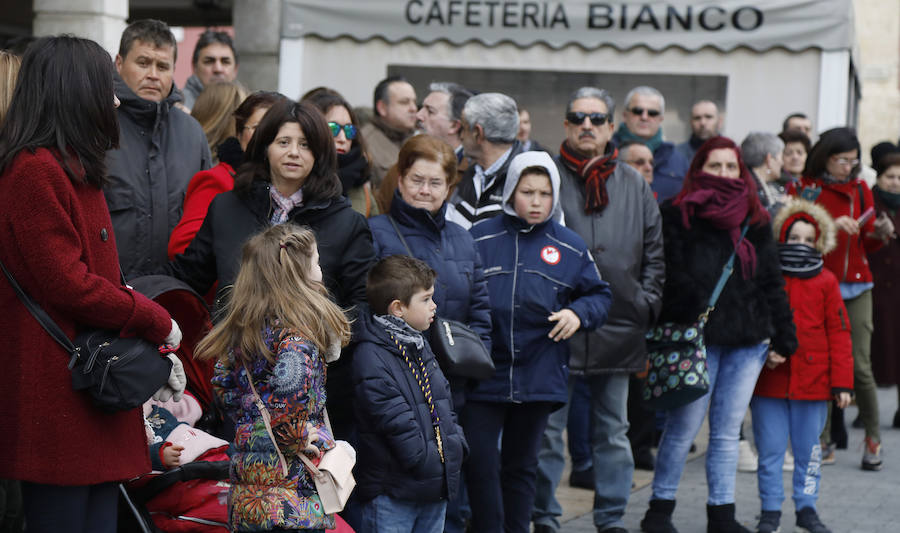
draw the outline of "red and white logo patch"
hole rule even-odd
[[[550,265],[555,265],[559,263],[560,259],[560,252],[556,247],[552,246],[545,246],[541,251],[540,255],[542,260],[546,263]]]

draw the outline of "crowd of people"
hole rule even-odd
[[[882,466],[876,385],[900,384],[900,333],[892,327],[893,269],[900,259],[900,146],[877,144],[866,168],[855,131],[842,126],[814,135],[810,119],[799,113],[787,117],[780,132],[752,132],[740,144],[721,135],[725,110],[709,98],[690,107],[690,136],[680,145],[663,139],[664,95],[654,87],[636,86],[619,103],[602,87],[577,87],[560,113],[559,147],[545,148],[531,138],[538,127],[511,96],[442,80],[430,84],[423,98],[403,76],[389,76],[374,86],[372,109],[354,108],[335,88],[317,87],[298,98],[269,91],[248,92],[236,79],[240,59],[228,34],[207,30],[192,55],[193,74],[182,89],[173,84],[177,42],[165,22],[141,19],[127,26],[114,60],[95,42],[70,36],[36,38],[22,56],[0,51],[0,255],[8,279],[0,279],[0,337],[9,353],[2,379],[0,476],[7,495],[21,490],[26,531],[116,532],[117,482],[211,457],[227,446],[231,485],[221,519],[232,531],[487,532],[558,532],[562,510],[555,496],[565,464],[563,431],[567,431],[572,484],[594,491],[593,518],[598,532],[621,533],[635,467],[653,470],[652,497],[640,528],[647,533],[674,533],[675,494],[691,447],[707,414],[710,434],[706,453],[708,532],[748,532],[735,518],[735,484],[740,454],[752,451],[743,434],[744,419],[751,413],[761,508],[757,532],[779,531],[784,494],[781,470],[791,458],[796,525],[814,533],[828,533],[815,506],[823,469],[848,442],[842,414],[854,395],[865,432],[861,468],[877,472]],[[175,350],[184,337],[172,310],[132,289],[128,279],[167,275],[206,299],[213,327],[185,356],[173,356],[173,378],[141,409],[106,413],[69,385],[68,355],[44,332],[12,288],[12,278],[72,337],[85,326],[109,328]],[[681,322],[702,316],[708,390],[699,400],[656,412],[642,402],[648,366],[646,335],[656,324]],[[494,370],[486,380],[456,373],[433,345],[437,317],[461,323],[488,350]],[[325,511],[312,471],[342,440],[356,448],[356,487],[339,516]],[[195,424],[207,447],[193,454],[171,435]]]

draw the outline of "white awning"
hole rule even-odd
[[[326,39],[349,37],[361,42],[379,38],[391,43],[411,39],[424,44],[442,40],[455,44],[478,41],[487,45],[510,42],[523,48],[542,43],[555,49],[574,44],[589,50],[608,45],[623,50],[644,46],[657,51],[675,46],[691,52],[709,46],[726,53],[738,47],[746,47],[760,52],[775,48],[799,51],[811,48],[830,51],[851,49],[854,43],[852,2],[848,0],[701,0],[640,1],[626,0],[601,2],[584,0],[548,1],[506,0],[284,0],[281,36],[290,39],[313,35]]]

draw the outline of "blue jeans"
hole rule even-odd
[[[466,438],[471,452],[464,466],[472,515],[471,530],[481,533],[529,533],[530,521],[535,495],[535,480],[538,463],[537,455],[551,408],[550,402],[505,403],[469,401],[463,417]],[[501,450],[497,447],[502,433]]]
[[[384,495],[380,495],[362,505],[362,527],[356,531],[363,533],[443,533],[446,508],[446,501],[431,503],[415,502],[397,499]]]
[[[590,388],[585,378],[580,376],[572,376],[569,381],[574,383],[574,388],[570,394],[567,421],[567,443],[573,471],[582,471],[590,468],[593,464],[592,460],[591,437],[592,432],[591,399]]]
[[[758,468],[758,483],[762,510],[781,510],[784,497],[782,467],[789,436],[795,465],[792,480],[795,509],[799,510],[808,507],[815,509],[821,475],[821,449],[819,439],[827,415],[828,401],[811,401],[778,399],[755,396],[751,402],[753,433],[759,455]]]
[[[62,531],[76,533],[116,533],[118,493],[116,483],[107,483],[84,486],[63,486],[26,482],[22,482],[23,504],[27,530],[30,533],[54,533]]]
[[[749,404],[757,380],[768,353],[767,344],[733,347],[711,345],[707,346],[707,366],[710,378],[710,391],[698,400],[669,412],[659,446],[652,486],[652,499],[674,500],[690,447],[700,428],[709,408],[709,443],[706,455],[706,471],[709,494],[708,505],[720,505],[734,503],[734,491],[738,457],[738,443],[741,424]]]
[[[629,378],[628,374],[606,374],[585,377],[591,394],[592,440],[592,458],[594,470],[595,493],[593,515],[595,525],[601,529],[612,527],[625,527],[622,520],[631,490],[634,464],[628,437],[627,404]],[[536,494],[532,519],[534,523],[548,525],[559,530],[559,518],[562,514],[562,509],[555,497],[555,492],[564,468],[562,432],[566,424],[567,414],[564,408],[552,414],[543,437],[540,451]],[[573,384],[570,380],[569,393],[572,398]]]

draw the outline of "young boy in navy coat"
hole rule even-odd
[[[435,272],[421,260],[403,255],[393,255],[380,260],[368,273],[367,296],[370,309],[362,308],[358,314],[354,334],[358,342],[353,360],[354,405],[359,436],[356,494],[363,503],[361,533],[443,533],[447,501],[456,497],[466,442],[453,411],[449,385],[422,333],[433,321],[436,307],[433,301]]]
[[[469,396],[463,422],[472,453],[466,465],[466,479],[472,513],[472,531],[528,531],[535,488],[538,449],[550,412],[567,402],[569,348],[566,340],[580,328],[598,328],[605,322],[612,296],[581,236],[559,224],[559,175],[555,164],[547,152],[525,152],[515,157],[510,164],[503,194],[504,214],[477,224],[471,230],[482,259],[491,304],[492,332],[492,355],[496,368],[494,376],[480,383]],[[501,452],[496,446],[502,432]]]

